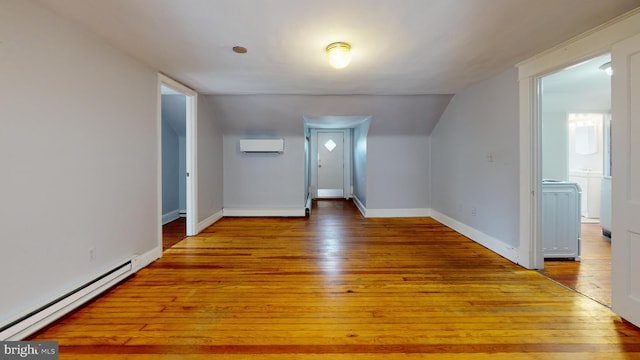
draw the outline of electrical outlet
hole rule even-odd
[[[471,214],[472,216],[476,216],[477,214],[477,210],[475,206],[471,208]]]
[[[89,259],[90,261],[94,261],[96,256],[96,251],[95,247],[92,247],[89,251]]]

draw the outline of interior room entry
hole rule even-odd
[[[318,197],[322,198],[333,197],[344,197],[344,134],[341,130],[337,132],[318,132],[317,150],[318,158],[317,167],[318,165]]]
[[[197,235],[197,189],[195,185],[197,177],[196,159],[197,149],[197,92],[159,73],[158,92],[159,111],[158,124],[161,130],[158,134],[158,159],[161,165],[158,174],[160,187],[158,196],[161,206],[159,217],[159,226],[179,218],[181,214],[186,216],[186,236]],[[163,117],[167,117],[166,124],[163,124]],[[162,235],[158,241],[162,244]],[[166,196],[165,191],[170,195]],[[181,106],[176,106],[178,102]]]

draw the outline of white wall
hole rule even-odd
[[[510,69],[502,74],[474,85],[455,95],[431,135],[431,205],[433,209],[503,243],[514,247],[518,246],[519,195],[518,124],[518,88],[517,73],[515,69]],[[471,213],[475,207],[475,216]]]
[[[546,112],[541,115],[542,123],[542,179],[568,180],[569,168],[568,162],[569,156],[569,139],[567,117],[566,112]]]
[[[198,122],[197,126],[198,132],[198,138],[197,143],[198,147],[197,154],[198,167],[197,171],[198,181],[198,222],[201,222],[220,212],[223,207],[223,149],[222,134],[219,128],[212,105],[207,101],[207,97],[200,95],[198,98]]]
[[[369,136],[367,143],[367,164],[366,169],[367,173],[366,184],[367,188],[366,205],[367,209],[427,209],[430,205],[429,150],[429,137],[425,135],[419,136],[406,136]]]
[[[179,138],[167,119],[163,111],[162,120],[162,213],[163,215],[178,211],[180,203],[179,180],[180,157]]]
[[[111,47],[95,37],[30,1],[0,1],[0,120],[0,167],[2,171],[0,190],[0,227],[2,231],[2,249],[0,253],[0,310],[0,326],[122,263],[134,254],[141,254],[159,247],[157,181],[158,166],[157,73]],[[95,260],[88,256],[93,248]]]
[[[369,132],[372,135],[429,135],[451,98],[451,95],[382,96],[351,95],[347,96],[276,95],[216,95],[209,98],[214,106],[224,134],[261,135],[265,134],[302,136],[304,131],[304,116],[318,117],[327,116],[373,116]]]
[[[352,143],[354,148],[353,155],[353,194],[362,205],[366,207],[367,203],[367,190],[366,186],[367,170],[367,135],[370,124],[370,120],[368,120],[363,123],[355,127],[352,133],[353,139]]]
[[[360,161],[364,155],[359,153],[354,156],[354,190],[359,199],[366,202],[366,206],[377,210],[392,209],[425,209],[429,207],[429,177],[428,134],[451,98],[447,95],[402,96],[210,96],[210,102],[214,107],[224,133],[224,207],[303,207],[305,197],[304,136],[304,117],[308,115],[315,116],[350,116],[371,117],[366,142],[366,161]],[[241,137],[270,137],[285,137],[285,153],[281,155],[241,155],[236,144]],[[365,138],[360,137],[360,144],[365,144]]]
[[[304,142],[304,136],[285,136],[285,152],[281,154],[261,153],[241,153],[239,149],[239,141],[243,136],[231,135],[225,135],[223,140],[224,166],[224,208],[244,209],[267,208],[294,208],[303,209],[306,197],[304,178],[305,163]]]

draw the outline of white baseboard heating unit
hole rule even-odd
[[[24,315],[0,328],[0,341],[11,340],[21,340],[26,337],[56,320],[93,298],[134,273],[138,256],[134,258],[75,289]]]

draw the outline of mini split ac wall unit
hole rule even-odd
[[[244,153],[284,153],[284,138],[278,138],[276,139],[240,139],[240,151]]]

